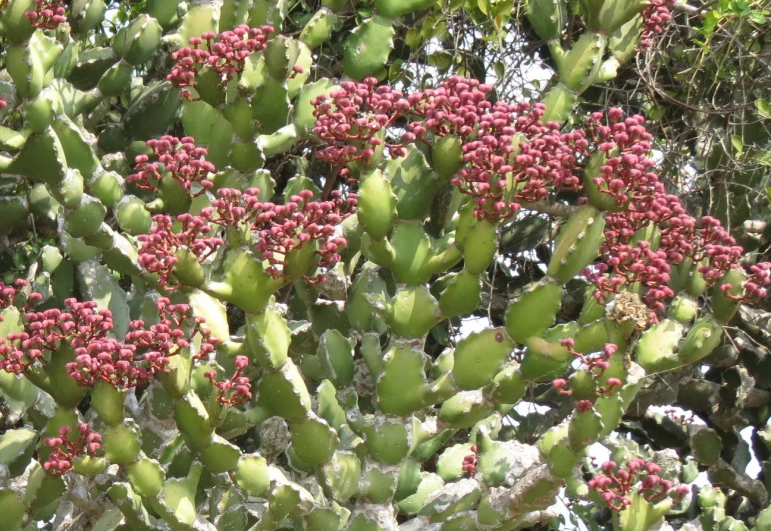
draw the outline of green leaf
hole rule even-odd
[[[755,101],[755,105],[759,113],[762,117],[767,119],[771,119],[771,104],[768,100],[764,99],[759,99]]]
[[[737,156],[741,156],[743,153],[743,142],[741,137],[737,135],[733,135],[731,138],[731,142],[736,152]]]

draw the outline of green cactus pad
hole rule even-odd
[[[244,491],[253,496],[262,496],[270,486],[269,471],[266,460],[257,454],[242,455],[236,468],[234,479],[235,483]]]
[[[686,325],[690,323],[695,319],[699,309],[697,300],[688,294],[682,293],[675,298],[670,305],[668,312],[669,316],[680,323]],[[714,301],[713,303],[713,311],[714,309]]]
[[[345,312],[352,327],[360,332],[374,331],[383,332],[385,328],[383,321],[374,311],[368,299],[377,300],[385,300],[387,296],[385,281],[378,275],[374,264],[367,262],[363,266],[355,281],[345,306]]]
[[[123,465],[128,465],[136,461],[139,455],[141,442],[140,430],[135,423],[129,421],[124,423],[109,427],[103,432],[103,436],[105,457],[112,463]]]
[[[408,422],[390,421],[383,419],[375,419],[373,424],[365,426],[364,431],[365,442],[370,455],[375,461],[388,465],[396,465],[406,458],[410,451],[410,443],[412,427]]]
[[[339,503],[345,503],[358,492],[358,486],[362,471],[361,462],[354,452],[347,452],[337,451],[328,463],[318,469],[317,476],[327,495]]]
[[[50,84],[53,79],[53,67],[63,50],[63,46],[40,30],[36,30],[26,45],[10,45],[6,51],[5,62],[7,70],[13,80],[20,95],[25,98],[36,98],[46,86]]]
[[[331,381],[339,390],[351,384],[354,378],[353,351],[353,347],[347,338],[341,334],[338,330],[332,329],[325,332],[320,339],[317,355],[321,363],[321,367],[324,377]]]
[[[199,447],[207,447],[211,442],[214,429],[209,420],[209,416],[204,405],[200,399],[196,394],[191,392],[185,395],[174,403],[174,418],[181,432],[191,441]]]
[[[564,283],[568,282],[597,257],[600,246],[604,240],[604,229],[605,223],[603,214],[594,207],[587,205],[571,216],[568,221],[560,230],[556,246],[549,265],[548,272]]]
[[[360,80],[375,73],[384,66],[394,46],[393,39],[395,31],[389,20],[376,16],[367,20],[357,27],[346,41],[344,49],[344,70],[345,74],[356,80]]]
[[[216,474],[233,470],[238,466],[241,455],[241,449],[216,434],[212,438],[211,444],[201,449],[199,455],[202,463],[209,472]]]
[[[427,516],[434,522],[441,522],[453,515],[474,508],[479,500],[481,496],[482,491],[480,483],[476,480],[467,478],[453,483],[447,484],[439,490],[430,495],[425,504],[418,514],[422,516]]]
[[[734,268],[726,272],[720,280],[715,285],[712,290],[712,312],[714,317],[721,323],[728,323],[737,312],[741,302],[733,299],[728,296],[740,297],[744,295],[744,285],[747,280],[747,275],[743,268]],[[729,286],[728,291],[724,293],[723,288],[724,285]]]
[[[33,430],[25,428],[11,429],[0,435],[0,464],[8,468],[8,471],[11,477],[15,477],[23,473],[32,458],[38,438],[37,432]]]
[[[330,460],[336,449],[339,441],[336,433],[325,420],[312,415],[306,420],[301,422],[293,423],[290,428],[292,445],[298,457],[312,466],[322,465]]]
[[[466,457],[473,454],[471,449],[474,444],[468,443],[463,444],[456,444],[445,449],[438,458],[436,468],[437,474],[446,482],[457,481],[467,474],[463,468],[463,464]]]
[[[683,326],[674,320],[666,319],[645,331],[635,347],[635,359],[647,372],[655,372],[672,369],[680,364],[673,352],[682,337],[683,331]]]
[[[290,359],[280,370],[272,370],[264,372],[259,384],[260,400],[276,414],[291,422],[300,422],[304,420],[311,407],[311,403],[307,388],[301,374]]]
[[[21,498],[21,495],[9,489],[0,489],[0,514],[3,514],[4,525],[7,526],[8,531],[18,531],[23,526],[26,508]]]
[[[719,345],[722,338],[723,328],[720,322],[711,315],[708,314],[698,319],[691,328],[679,348],[677,355],[680,364],[684,365],[697,362],[709,354]]]
[[[121,423],[124,418],[124,404],[126,396],[123,391],[99,379],[91,392],[92,406],[97,412],[102,420],[108,425],[113,426]]]
[[[470,334],[458,343],[454,353],[453,380],[460,389],[469,390],[480,388],[489,383],[499,370],[513,348],[514,344],[506,335],[503,328],[496,328]]]
[[[425,336],[442,318],[437,302],[426,287],[419,286],[417,287],[406,287],[398,290],[395,296],[384,305],[379,301],[372,301],[373,306],[381,315],[390,327],[395,335],[404,338],[420,338]]]
[[[567,88],[580,94],[596,81],[601,64],[601,60],[607,45],[607,37],[596,33],[583,33],[568,52],[563,52],[555,40],[550,43],[550,49],[555,60],[560,80]]]
[[[141,14],[130,22],[128,26],[120,30],[113,41],[113,48],[128,63],[134,66],[139,66],[153,57],[161,44],[162,29],[158,21],[146,14]]]
[[[425,360],[425,354],[409,344],[400,342],[393,345],[383,356],[383,369],[380,377],[377,382],[377,400],[380,410],[386,414],[402,416],[407,415],[422,408],[428,387],[424,370]]]
[[[446,317],[452,317],[471,314],[475,311],[480,302],[482,283],[480,277],[469,272],[465,269],[459,273],[452,273],[440,279],[437,283],[444,281],[445,285],[439,297],[439,308],[442,314]]]
[[[29,204],[27,198],[23,196],[0,196],[0,210],[2,208],[3,216],[0,220],[0,236],[5,236],[22,223],[29,216]]]
[[[567,3],[563,0],[533,0],[527,3],[526,14],[528,20],[539,37],[545,41],[549,41],[555,39],[559,39],[564,28],[567,22]]]
[[[424,505],[429,496],[435,493],[444,486],[444,482],[438,474],[428,473],[424,473],[420,477],[420,482],[415,492],[399,501],[397,505],[401,513],[409,515],[414,515],[418,513]]]
[[[299,40],[312,49],[319,47],[328,41],[333,33],[336,20],[336,17],[332,10],[322,6],[311,18],[306,24],[300,34]]]
[[[559,283],[547,279],[530,286],[510,305],[506,317],[506,329],[509,336],[512,340],[525,344],[530,337],[542,337],[545,331],[555,323],[556,315],[560,308],[563,295],[563,288]]]
[[[493,405],[487,400],[481,391],[462,391],[443,403],[439,412],[439,418],[446,427],[454,429],[460,429],[469,428],[473,426],[478,422],[488,416],[493,409]]]
[[[375,170],[364,177],[360,182],[357,213],[359,222],[364,228],[373,240],[381,240],[389,234],[396,218],[396,199],[393,193],[390,182],[384,176],[382,170]]]
[[[74,32],[84,34],[89,32],[101,24],[104,19],[106,6],[103,0],[73,0],[70,11],[69,18],[69,22]]]
[[[432,166],[441,178],[448,179],[455,175],[461,168],[464,164],[461,139],[454,135],[447,135],[438,139],[431,148],[431,156]]]
[[[104,205],[97,199],[91,196],[84,195],[80,204],[75,208],[70,211],[65,213],[65,227],[70,236],[78,238],[89,236],[95,233],[106,216],[107,211]]]
[[[126,470],[129,481],[134,490],[140,495],[144,497],[155,497],[161,492],[165,478],[164,472],[158,461],[142,456],[139,460],[127,466]]]
[[[256,362],[265,367],[279,370],[287,361],[289,348],[291,341],[291,333],[283,317],[272,307],[268,307],[261,313],[247,316],[245,327],[245,345],[249,354]]]

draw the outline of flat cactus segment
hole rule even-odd
[[[110,462],[122,465],[128,465],[136,461],[140,452],[141,438],[139,428],[132,422],[120,424],[108,428],[104,431],[103,435],[105,455]]]
[[[85,34],[97,27],[103,22],[106,9],[105,0],[73,0],[69,17],[69,23],[73,30],[77,33]]]
[[[441,184],[436,173],[432,171],[423,153],[414,146],[408,146],[406,156],[392,159],[386,163],[383,172],[386,179],[390,182],[393,192],[396,197],[396,207],[397,215],[400,220],[422,220],[427,216],[434,196]]]
[[[564,291],[562,286],[555,281],[545,280],[534,285],[528,286],[525,290],[509,307],[506,317],[506,329],[509,336],[513,340],[523,344],[531,337],[542,337],[545,331],[553,325],[561,305]]]
[[[384,332],[386,325],[373,309],[370,300],[376,300],[383,301],[387,299],[386,282],[378,275],[375,264],[367,261],[362,268],[353,286],[345,306],[345,311],[352,328],[362,333],[370,331]]]
[[[311,402],[306,385],[301,374],[293,362],[289,360],[280,370],[273,370],[264,372],[259,384],[260,401],[265,403],[274,413],[291,422],[299,422],[304,420],[311,408]]]
[[[123,117],[123,123],[126,129],[134,138],[144,140],[164,134],[175,117],[181,103],[180,90],[167,81],[163,81],[146,89],[142,94],[131,103]]]
[[[722,338],[723,330],[721,323],[716,320],[714,316],[708,314],[696,321],[689,331],[679,348],[677,355],[679,362],[684,365],[697,362],[709,354],[719,345]]]
[[[359,485],[362,469],[361,460],[352,452],[347,452],[337,451],[328,463],[318,469],[317,476],[327,495],[339,503],[345,503],[358,492]]]
[[[741,298],[744,294],[744,285],[747,281],[748,277],[746,272],[741,268],[735,268],[729,270],[715,285],[712,290],[712,314],[721,323],[728,323],[735,315],[741,303]],[[728,286],[725,292],[723,286]]]
[[[635,361],[643,367],[647,372],[655,372],[672,369],[678,366],[679,362],[674,354],[674,350],[682,338],[684,326],[673,320],[666,319],[644,332],[635,348]]]
[[[312,49],[316,48],[324,44],[331,38],[337,18],[332,10],[322,7],[316,12],[306,24],[300,34],[299,40]]]
[[[268,307],[264,312],[247,316],[245,327],[245,344],[247,351],[255,361],[264,367],[274,369],[279,369],[284,366],[288,358],[289,347],[291,342],[291,333],[283,317],[272,307]]]
[[[459,273],[452,273],[436,282],[438,283],[445,279],[446,284],[439,297],[439,307],[442,314],[446,317],[452,317],[466,315],[473,313],[479,305],[481,297],[482,282],[479,276],[475,275],[465,269]]]
[[[563,0],[534,0],[528,3],[526,10],[526,15],[528,20],[539,37],[547,41],[560,38],[562,32],[567,22],[567,3]]]
[[[373,240],[381,240],[389,234],[396,219],[396,200],[389,180],[385,178],[381,170],[375,170],[361,179],[358,194],[358,206],[357,213],[359,222],[364,228]]]
[[[191,442],[200,447],[208,446],[211,442],[214,429],[209,420],[209,416],[204,405],[197,394],[191,392],[174,402],[174,418],[180,430]]]
[[[471,442],[463,444],[456,444],[445,449],[438,458],[436,467],[437,473],[445,482],[456,481],[460,479],[466,475],[463,465],[466,457],[473,454]]]
[[[454,353],[453,380],[462,390],[470,390],[480,388],[489,383],[498,371],[514,347],[513,343],[506,335],[503,328],[497,328],[471,334],[458,343]]]
[[[294,423],[290,426],[292,445],[298,457],[312,466],[322,465],[331,459],[337,447],[339,440],[336,431],[330,427],[328,423],[312,414],[309,419],[301,422]]]
[[[466,478],[459,481],[447,484],[439,490],[430,495],[421,509],[418,515],[427,516],[434,522],[441,522],[453,515],[474,508],[479,500],[481,496],[482,489],[480,484],[477,480],[470,478]]]
[[[240,488],[252,496],[262,496],[270,485],[269,472],[266,460],[257,454],[248,454],[241,456],[234,475],[234,480],[236,484]]]
[[[561,51],[558,44],[553,40],[550,48],[556,61],[560,80],[567,88],[580,94],[596,81],[602,61],[601,61],[607,45],[607,37],[596,33],[583,33],[568,52]]]
[[[371,458],[380,463],[388,465],[396,465],[402,462],[410,452],[410,444],[412,436],[412,427],[408,422],[390,421],[375,417],[364,429],[365,442]]]
[[[441,407],[439,413],[439,418],[446,427],[453,429],[461,429],[470,428],[490,414],[493,409],[492,403],[487,400],[482,391],[462,391],[444,402]]]
[[[135,529],[139,531],[150,531],[155,528],[151,521],[148,513],[142,502],[142,498],[134,492],[128,483],[114,483],[108,490],[108,494],[112,500],[120,510],[127,522]]]
[[[0,435],[0,465],[7,467],[9,473],[11,477],[15,477],[23,473],[32,458],[38,438],[37,432],[33,430],[25,428],[11,429]]]
[[[161,492],[165,479],[165,474],[158,461],[144,457],[142,457],[127,467],[127,475],[130,483],[133,488],[140,496],[147,497],[155,497]]]
[[[332,329],[325,332],[320,339],[317,354],[320,361],[323,375],[339,389],[349,386],[353,382],[354,374],[354,368],[353,359],[354,355],[353,348],[350,341],[337,330]]]
[[[386,17],[394,18],[410,14],[416,11],[429,8],[438,2],[436,0],[375,0],[375,8],[378,13]]]
[[[346,41],[344,49],[344,72],[353,79],[360,80],[375,73],[384,66],[394,46],[393,41],[395,30],[389,20],[376,16],[365,21],[355,29]]]
[[[241,455],[241,449],[220,436],[215,434],[211,444],[200,450],[199,455],[201,461],[206,469],[213,474],[215,474],[232,471],[238,466]]]
[[[40,181],[51,186],[56,186],[64,178],[67,166],[62,145],[54,130],[50,128],[39,134],[30,136],[25,143],[20,153],[16,156],[8,169],[9,173],[17,174]]]
[[[32,35],[35,29],[30,23],[29,19],[24,14],[35,9],[34,0],[11,0],[4,5],[0,15],[0,34],[12,42],[24,42]]]
[[[102,420],[108,425],[113,426],[120,424],[124,419],[124,405],[126,396],[123,391],[101,380],[94,385],[91,396],[93,407],[97,412]]]
[[[383,369],[380,377],[377,382],[377,401],[379,409],[386,414],[401,416],[410,414],[424,407],[425,396],[428,390],[427,379],[424,371],[425,359],[425,354],[406,343],[395,343],[385,354],[383,358]]]
[[[369,299],[375,309],[391,328],[396,336],[409,339],[424,337],[432,328],[442,320],[442,316],[439,310],[438,303],[426,287],[421,286],[415,287],[406,287],[398,290],[393,298],[384,303],[371,297]]]
[[[138,66],[144,63],[154,56],[161,44],[162,29],[157,20],[146,14],[141,14],[130,22],[129,25],[119,31],[113,41],[113,47],[118,54],[122,56],[124,60],[133,66]]]
[[[0,211],[4,212],[0,221],[0,237],[6,236],[24,221],[29,215],[29,203],[26,197],[22,196],[0,196]]]
[[[20,495],[8,489],[0,489],[0,514],[3,514],[4,524],[9,531],[18,531],[23,525],[26,508],[21,499]]]
[[[7,70],[13,80],[20,95],[25,98],[33,98],[38,96],[46,86],[53,82],[53,67],[65,48],[56,41],[44,34],[41,30],[37,30],[25,45],[13,45],[8,48],[5,57],[5,61]]]
[[[574,277],[598,256],[600,247],[605,238],[603,233],[605,222],[603,213],[591,206],[587,205],[571,216],[567,222],[560,230],[555,249],[548,267],[549,274],[566,283]]]
[[[200,463],[196,462],[191,466],[187,478],[175,478],[169,479],[165,482],[160,496],[149,500],[152,506],[165,521],[173,526],[190,526],[197,520],[197,514],[195,500],[198,484],[203,468]]]

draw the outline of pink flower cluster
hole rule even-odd
[[[64,301],[68,311],[64,311],[54,308],[39,312],[27,312],[24,317],[25,327],[23,332],[7,334],[7,342],[0,343],[0,368],[12,373],[21,374],[37,363],[42,364],[47,363],[44,351],[55,352],[62,341],[70,341],[74,348],[87,344],[94,338],[104,336],[113,326],[111,312],[107,310],[99,311],[95,302],[92,301],[81,303],[71,298]]]
[[[98,381],[104,381],[114,386],[125,389],[145,384],[157,374],[167,371],[171,357],[190,346],[190,341],[197,335],[201,336],[201,354],[207,354],[213,351],[217,340],[211,337],[210,331],[200,326],[205,321],[201,318],[192,319],[189,304],[170,304],[169,298],[161,297],[156,304],[160,319],[158,323],[148,326],[142,320],[132,321],[123,343],[101,334],[85,342],[74,342],[76,359],[66,365],[67,374],[83,386],[92,386]]]
[[[188,213],[175,217],[181,225],[181,230],[174,232],[174,218],[167,215],[157,215],[153,217],[154,224],[148,234],[140,235],[137,238],[140,244],[138,263],[149,272],[158,274],[160,278],[158,284],[167,291],[173,291],[178,288],[178,284],[171,276],[175,266],[179,260],[176,254],[178,250],[185,249],[190,250],[200,264],[210,257],[225,242],[222,238],[210,235],[213,229],[202,216],[195,216]]]
[[[376,87],[376,80],[370,77],[362,83],[344,83],[341,89],[332,92],[329,100],[323,95],[313,100],[317,122],[314,132],[328,146],[317,152],[317,156],[345,175],[345,165],[357,160],[369,162],[377,146],[384,144],[383,133],[403,115],[411,119],[400,143],[387,145],[392,156],[404,156],[404,144],[420,141],[430,146],[445,135],[457,135],[462,141],[463,159],[467,164],[451,182],[463,192],[475,198],[476,216],[496,220],[509,218],[517,212],[521,203],[542,200],[553,190],[576,191],[580,189],[580,180],[576,175],[576,152],[582,152],[588,146],[583,131],[560,133],[557,122],[541,123],[545,109],[543,105],[492,103],[486,99],[492,88],[477,81],[454,76],[436,88],[412,94],[407,98],[386,86]]]
[[[661,470],[660,465],[637,458],[633,458],[627,462],[625,468],[619,467],[614,461],[608,461],[602,464],[601,468],[604,472],[596,474],[588,483],[588,487],[598,494],[611,510],[621,511],[633,503],[629,496],[635,491],[647,501],[652,503],[671,495],[678,504],[690,490],[686,485],[679,485],[673,489],[674,483],[658,476]]]
[[[672,20],[671,12],[669,7],[675,3],[675,0],[649,0],[650,5],[642,11],[643,24],[643,28],[639,44],[640,49],[650,48],[653,44],[653,39],[664,32],[663,26]]]
[[[577,191],[581,189],[581,180],[577,177],[576,152],[581,151],[588,145],[582,130],[560,134],[558,122],[541,123],[545,110],[545,105],[522,103],[514,105],[498,102],[486,113],[480,117],[475,139],[463,144],[463,159],[467,164],[451,181],[460,191],[473,197],[476,207],[475,216],[496,221],[512,217],[520,208],[520,203],[533,202],[545,199],[554,191]]]
[[[249,364],[249,358],[245,356],[240,355],[235,357],[235,365],[236,369],[233,375],[227,380],[221,381],[216,381],[217,371],[214,369],[207,371],[204,374],[218,390],[218,402],[232,407],[244,404],[252,397],[250,380],[247,376],[243,376],[243,371]]]
[[[160,275],[159,284],[169,291],[179,288],[171,276],[178,261],[177,252],[181,248],[189,249],[201,264],[225,242],[223,238],[214,235],[214,228],[218,226],[227,229],[244,229],[258,234],[255,249],[262,259],[270,262],[265,271],[276,278],[285,277],[287,256],[310,241],[318,242],[316,267],[323,271],[330,268],[341,259],[339,248],[347,244],[345,239],[336,235],[336,226],[355,211],[357,200],[355,193],[343,198],[339,191],[333,191],[328,201],[312,201],[313,192],[305,190],[293,196],[284,205],[259,201],[259,189],[253,188],[244,192],[224,187],[217,192],[218,197],[196,217],[186,213],[175,218],[182,224],[182,230],[176,233],[173,229],[174,218],[164,215],[153,216],[154,224],[149,234],[138,236],[140,242],[139,263],[149,271]],[[306,276],[306,280],[316,283],[324,280],[324,274],[314,277]]]
[[[664,308],[665,301],[675,295],[668,285],[672,267],[679,265],[686,257],[702,265],[698,268],[710,286],[718,282],[728,270],[739,267],[742,249],[714,217],[705,216],[698,220],[687,214],[677,196],[667,193],[657,174],[653,172],[654,163],[647,155],[651,149],[652,137],[644,127],[644,117],[635,115],[624,119],[621,109],[611,109],[605,118],[602,113],[592,113],[587,128],[587,136],[594,149],[605,153],[606,160],[594,182],[600,191],[614,198],[621,211],[606,213],[605,241],[601,248],[602,263],[585,272],[586,277],[596,285],[595,297],[603,304],[624,285],[639,284],[646,288],[643,299],[654,313]],[[762,272],[755,276],[750,286],[754,299],[765,294],[764,287],[771,282],[767,273],[768,265],[757,264],[755,271]],[[648,241],[633,241],[636,233],[650,226],[657,227],[661,234],[659,248],[654,250]]]
[[[342,259],[337,250],[348,244],[345,238],[335,235],[335,228],[356,209],[357,199],[353,193],[344,199],[338,191],[333,191],[328,201],[311,201],[313,193],[307,189],[290,198],[289,202],[283,205],[275,205],[271,203],[263,203],[256,228],[260,227],[256,249],[270,265],[265,271],[277,278],[285,274],[287,255],[303,246],[307,242],[312,240],[319,242],[316,254],[318,256],[317,267],[323,271],[329,269]],[[306,276],[306,280],[313,282],[322,282],[326,279],[324,273],[314,277]]]
[[[316,153],[317,157],[334,168],[341,176],[346,176],[350,171],[344,166],[358,160],[367,165],[374,155],[377,148],[385,143],[381,134],[411,107],[401,92],[394,90],[387,85],[376,87],[377,82],[376,78],[368,77],[360,83],[349,81],[343,82],[340,88],[333,91],[328,96],[321,94],[310,101],[315,107],[313,114],[317,119],[314,128],[314,134],[327,145]],[[402,153],[401,146],[389,145],[390,151],[398,157]]]
[[[611,343],[606,343],[601,354],[588,357],[574,350],[575,343],[575,339],[569,338],[561,341],[561,345],[569,350],[572,355],[583,363],[588,371],[593,375],[595,382],[599,381],[606,371],[610,366],[610,358],[616,353],[618,346]],[[597,389],[597,396],[603,396],[609,394],[622,387],[624,382],[617,378],[609,378],[607,382],[606,386],[602,386]],[[568,388],[568,382],[563,378],[558,378],[552,381],[552,386],[559,394],[566,395],[571,395],[572,391]],[[578,412],[588,411],[594,404],[591,400],[583,399],[576,402],[575,407]]]
[[[194,37],[189,39],[190,47],[184,47],[172,54],[172,58],[176,63],[166,78],[174,85],[178,87],[195,87],[197,75],[202,68],[207,68],[215,72],[224,85],[243,71],[246,59],[254,53],[264,50],[267,42],[274,30],[273,26],[264,26],[260,28],[251,28],[247,25],[239,25],[235,29],[223,32],[216,36],[213,32],[202,33],[201,37]],[[188,89],[181,93],[185,99],[191,99],[191,93]]]
[[[454,135],[464,140],[469,139],[474,133],[484,113],[488,112],[493,104],[486,98],[493,89],[490,85],[481,84],[477,79],[469,79],[458,76],[453,76],[434,89],[429,89],[409,95],[407,99],[410,105],[409,111],[411,115],[420,119],[410,122],[407,132],[401,137],[404,142],[413,142],[419,140],[431,146],[433,141],[425,132],[430,132],[435,139],[450,135]]]
[[[2,97],[0,97],[0,110],[7,108],[8,104],[6,100]]]
[[[102,438],[100,434],[93,431],[87,423],[79,423],[77,427],[79,432],[78,440],[72,441],[70,435],[73,429],[69,426],[60,427],[58,436],[45,439],[42,444],[54,449],[43,465],[44,469],[54,475],[62,475],[71,472],[73,462],[76,458],[84,456],[94,456],[101,446]]]
[[[465,456],[462,463],[462,469],[469,477],[473,477],[476,473],[477,463],[478,465],[478,459],[477,455],[478,451],[478,446],[474,444],[471,448],[472,454]]]
[[[215,170],[215,166],[206,159],[209,151],[205,148],[195,146],[195,140],[191,137],[178,138],[167,134],[159,139],[152,139],[147,141],[147,146],[152,149],[153,156],[158,162],[151,162],[149,155],[142,154],[135,157],[136,172],[128,176],[126,181],[143,190],[156,191],[159,181],[167,174],[180,183],[190,198],[198,197],[214,185],[208,178]],[[199,189],[193,190],[193,184],[198,184]]]
[[[34,11],[25,12],[24,17],[29,20],[32,26],[39,29],[47,29],[52,30],[57,28],[61,24],[66,23],[65,8],[60,0],[33,0],[37,4]]]

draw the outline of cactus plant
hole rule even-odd
[[[566,52],[560,42],[568,15],[565,2],[531,0],[525,12],[554,55],[560,84],[541,102],[507,101],[481,80],[452,75],[430,87],[388,85],[392,56],[403,52],[402,28],[443,7],[430,0],[323,1],[318,11],[295,15],[302,3],[231,0],[216,2],[147,1],[107,22],[113,4],[99,0],[0,0],[0,34],[5,60],[0,80],[1,205],[0,256],[28,229],[49,238],[19,274],[0,284],[0,502],[9,531],[72,522],[102,530],[145,529],[274,530],[525,529],[556,519],[553,506],[562,487],[571,499],[601,509],[612,529],[641,530],[680,518],[689,489],[685,473],[631,442],[617,449],[618,433],[648,430],[639,410],[656,401],[660,374],[677,373],[675,395],[691,382],[720,385],[694,375],[728,337],[727,325],[763,303],[771,277],[769,262],[750,263],[735,238],[714,216],[691,216],[654,165],[654,138],[642,117],[615,108],[563,125],[581,93],[607,77],[625,39],[647,46],[670,16],[666,4],[586,0],[579,11],[587,29]],[[690,427],[682,439],[717,486],[724,483],[758,510],[735,515],[765,526],[766,487],[730,467],[736,436],[720,435],[743,422],[742,406],[767,417],[767,394],[743,368],[727,375],[710,427]],[[500,243],[527,211],[549,219],[554,235],[539,244],[544,266],[507,294],[494,284],[496,271],[519,263]],[[722,528],[743,526],[705,492],[699,497],[701,525]],[[494,292],[505,301],[494,321],[471,333],[462,326],[467,317],[484,314]],[[548,419],[521,416],[526,397],[553,406]],[[589,453],[602,443],[617,455],[597,469]],[[343,43],[339,28],[358,23]]]

